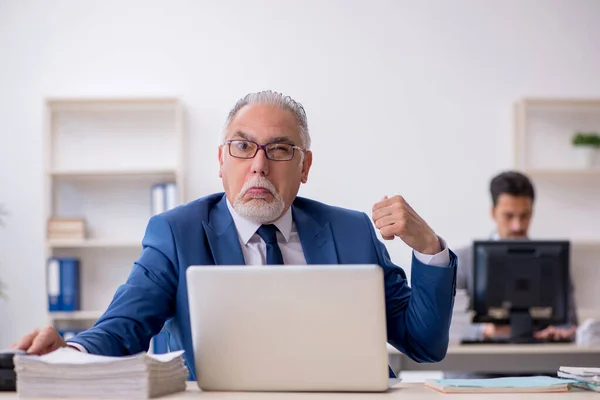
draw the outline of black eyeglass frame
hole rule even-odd
[[[283,143],[273,142],[261,145],[251,140],[241,139],[230,139],[223,144],[228,146],[229,155],[235,158],[242,159],[251,159],[255,157],[261,149],[264,151],[266,158],[272,161],[290,161],[294,159],[295,154],[295,150],[303,151],[301,152],[305,153],[307,151],[301,147],[287,143]],[[252,156],[244,157],[237,156],[232,154],[231,149],[231,142],[241,142],[250,143],[256,146],[256,150]],[[267,147],[272,145],[281,145],[290,146],[292,150],[291,157],[288,159],[274,159],[268,156]]]

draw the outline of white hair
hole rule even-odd
[[[228,115],[222,135],[222,143],[224,143],[227,133],[227,129],[235,116],[240,109],[247,105],[254,104],[258,104],[271,105],[291,112],[294,116],[298,125],[300,133],[301,147],[307,150],[310,150],[311,141],[307,121],[307,117],[303,106],[289,96],[286,96],[280,93],[267,90],[248,94],[238,101]]]

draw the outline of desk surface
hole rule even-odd
[[[454,345],[449,347],[445,359],[439,363],[416,363],[389,345],[388,350],[390,364],[394,372],[407,371],[441,371],[495,373],[506,374],[529,373],[551,373],[557,370],[561,366],[600,365],[600,346],[592,347],[585,347],[572,344],[557,343],[555,344],[524,344],[520,345],[498,344],[486,344]]]
[[[600,354],[600,346],[592,347],[586,347],[568,343],[558,343],[556,344],[480,344],[453,345],[449,346],[447,353],[449,355],[498,354],[517,354],[521,355],[526,354],[572,354],[576,353],[587,354],[593,353]],[[388,344],[388,353],[394,355],[402,355],[398,350]]]
[[[453,400],[498,399],[546,400],[550,397],[558,399],[599,399],[597,392],[578,390],[567,393],[550,394],[546,393],[518,394],[513,393],[499,394],[483,394],[479,393],[467,394],[443,394],[426,387],[422,384],[412,383],[400,383],[383,393],[270,393],[258,392],[254,393],[232,392],[201,392],[195,382],[188,382],[187,391],[157,398],[172,400],[185,399],[195,399],[244,400],[260,400],[264,399],[291,400],[305,399],[312,400],[332,400],[336,399],[345,400],[378,399],[426,400],[445,399]],[[15,392],[11,393],[0,392],[0,400],[16,400],[20,399]]]

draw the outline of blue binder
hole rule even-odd
[[[80,269],[79,260],[75,258],[58,258],[54,257],[49,259],[47,265],[47,281],[48,307],[49,311],[76,311],[80,309]]]
[[[60,288],[60,260],[55,258],[50,258],[47,263],[47,270],[46,279],[48,302],[48,307],[49,311],[62,311],[62,298]]]
[[[61,280],[61,291],[63,303],[63,311],[76,311],[80,309],[80,273],[79,260],[74,258],[60,258]]]

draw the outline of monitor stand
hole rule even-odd
[[[515,343],[528,343],[534,341],[533,334],[533,321],[530,314],[528,310],[512,310],[509,315],[511,332],[510,337],[510,342]]]

